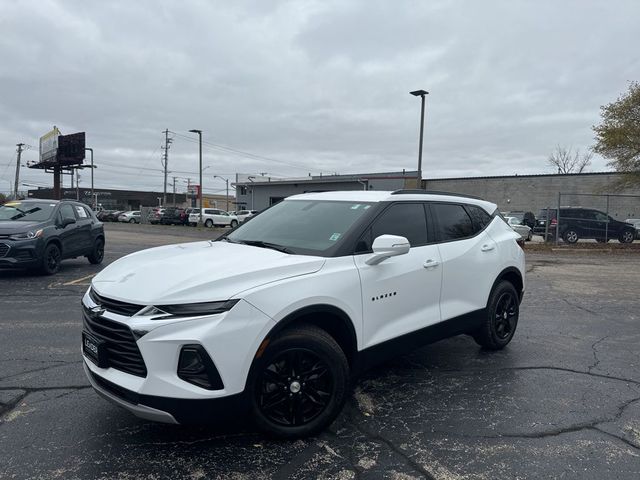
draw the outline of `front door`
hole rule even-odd
[[[420,203],[403,203],[391,204],[374,222],[359,242],[358,251],[354,259],[360,275],[363,307],[363,344],[365,348],[425,327],[440,321],[439,301],[441,282],[441,273],[440,258],[437,246],[428,244],[427,225],[424,205]],[[408,238],[412,249],[406,254],[389,258],[376,265],[367,265],[366,261],[371,255],[371,246],[374,239],[383,234],[399,235]]]
[[[70,204],[66,203],[61,205],[59,212],[59,216],[60,222],[58,228],[58,233],[62,246],[62,255],[66,258],[74,256],[80,251],[80,244],[78,228],[78,224],[74,222],[63,227],[63,222],[67,219],[72,219],[76,222],[76,217],[73,206]]]

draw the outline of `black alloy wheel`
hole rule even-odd
[[[93,249],[91,253],[87,257],[88,261],[92,264],[100,264],[104,257],[104,240],[99,238],[95,241]]]
[[[269,344],[262,358],[257,359],[252,372],[252,411],[256,422],[263,431],[280,438],[297,438],[315,434],[331,423],[339,413],[345,401],[349,383],[349,368],[345,355],[332,337],[321,329],[309,326],[286,331]]]
[[[41,268],[41,272],[46,275],[50,275],[55,274],[59,270],[60,264],[62,258],[61,253],[59,248],[56,244],[52,243],[45,248],[42,261]]]
[[[512,339],[518,323],[519,315],[519,299],[518,294],[512,283],[506,281],[502,281],[495,287],[490,296],[482,326],[476,331],[472,335],[476,342],[483,347],[492,350],[496,350],[504,348]]]

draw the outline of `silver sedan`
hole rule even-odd
[[[528,241],[532,240],[532,231],[529,226],[520,224],[520,220],[515,217],[506,216],[505,219],[510,227],[520,235],[523,240]]]

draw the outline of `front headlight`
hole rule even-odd
[[[30,231],[23,233],[11,235],[10,236],[9,238],[13,240],[23,240],[37,238],[41,237],[43,233],[43,229],[37,229],[39,230]]]
[[[239,299],[221,301],[186,304],[165,305],[149,306],[139,312],[136,316],[152,316],[151,320],[160,320],[180,317],[203,316],[222,313],[230,310],[239,301]]]

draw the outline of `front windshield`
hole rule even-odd
[[[16,201],[14,202],[9,202],[1,206],[0,207],[0,221],[15,221],[40,222],[49,219],[57,204],[48,202],[24,202]]]
[[[293,253],[305,253],[320,254],[337,244],[344,235],[351,227],[373,204],[361,202],[302,200],[286,200],[255,216],[251,220],[232,232],[226,237],[229,241],[242,243],[256,242],[284,247]]]

